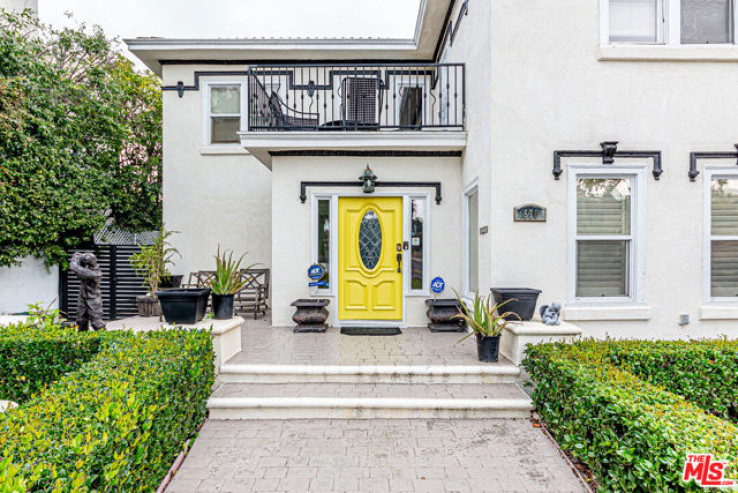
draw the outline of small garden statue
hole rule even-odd
[[[555,302],[550,305],[545,305],[540,308],[541,319],[545,325],[555,326],[560,324],[559,318],[562,305]]]
[[[103,321],[103,308],[102,295],[100,289],[100,284],[102,276],[102,272],[98,265],[97,260],[95,255],[91,253],[75,253],[70,262],[70,269],[81,281],[78,304],[77,303],[76,321],[80,331],[88,331],[90,326],[95,330],[101,330],[105,328],[105,324]]]

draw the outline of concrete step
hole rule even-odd
[[[518,384],[510,383],[487,384],[414,384],[392,383],[303,383],[282,384],[226,383],[215,392],[208,403],[211,419],[224,420],[247,419],[306,419],[329,418],[346,419],[409,418],[438,419],[461,418],[527,418],[534,407],[530,399]]]
[[[383,366],[332,366],[310,365],[267,365],[223,364],[220,369],[219,382],[224,383],[468,383],[475,384],[514,383],[520,381],[521,370],[518,366],[510,364],[494,364],[459,366],[436,365],[400,366],[391,365]]]

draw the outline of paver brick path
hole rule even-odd
[[[503,419],[489,420],[379,420],[370,420],[207,421],[178,474],[167,489],[167,493],[196,492],[301,491],[422,492],[586,492],[555,447],[541,430],[533,427],[528,420]]]
[[[389,337],[356,337],[340,335],[339,329],[331,328],[324,334],[294,334],[291,327],[271,327],[268,321],[249,321],[242,328],[242,351],[229,360],[228,364],[335,365],[444,365],[477,366],[476,344],[473,338],[457,343],[465,334],[453,333],[432,333],[426,328],[406,328],[401,335]],[[511,363],[502,356],[499,363]]]

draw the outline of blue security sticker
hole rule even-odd
[[[445,283],[444,279],[440,277],[435,277],[431,282],[431,291],[436,294],[438,294],[442,293],[445,289]]]
[[[323,267],[319,264],[314,264],[309,267],[308,272],[308,276],[312,281],[317,281],[323,278],[325,272]]]

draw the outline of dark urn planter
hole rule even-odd
[[[293,302],[291,306],[295,307],[296,311],[292,318],[294,322],[298,324],[294,331],[296,333],[324,333],[327,328],[326,321],[329,313],[326,307],[330,304],[330,300],[326,299],[300,299]]]
[[[217,320],[227,320],[233,318],[234,312],[234,295],[219,295],[212,293],[212,308],[213,318]]]
[[[158,291],[156,294],[159,299],[164,317],[167,323],[174,324],[194,324],[202,320],[205,314],[208,298],[210,295],[210,289],[205,288],[203,289],[183,289],[164,291]]]
[[[516,314],[520,317],[520,321],[530,321],[534,314],[537,301],[541,291],[527,288],[492,288],[491,290],[494,296],[496,304],[506,303],[500,310],[502,313],[507,312],[511,312]],[[518,321],[519,319],[513,315],[508,315],[504,320],[513,321]]]
[[[158,299],[150,296],[138,296],[136,298],[138,314],[141,317],[150,317],[159,316],[162,314],[160,304]]]
[[[159,281],[159,288],[164,289],[180,289],[183,277],[182,275],[171,275],[173,276],[161,277]]]
[[[500,336],[483,336],[479,334],[476,334],[476,340],[478,357],[479,361],[486,362],[498,362],[499,352],[499,346]]]
[[[466,332],[466,322],[457,316],[462,313],[461,308],[461,302],[457,299],[426,299],[425,302],[428,307],[426,314],[430,320],[428,327],[431,332]]]

